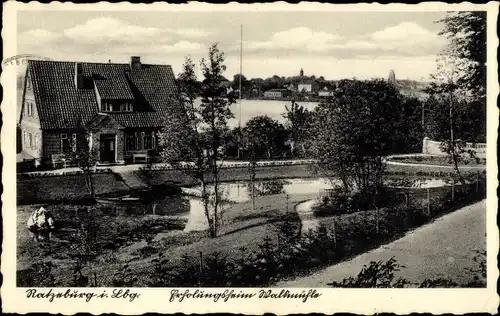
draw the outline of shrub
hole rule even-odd
[[[112,286],[117,287],[130,287],[134,286],[137,282],[138,278],[136,277],[136,273],[132,270],[128,262],[122,266],[119,271],[115,273],[112,282]]]
[[[356,288],[398,288],[403,287],[409,283],[409,282],[401,278],[395,279],[394,272],[400,271],[404,266],[398,264],[393,256],[386,262],[379,261],[377,262],[372,261],[368,265],[364,265],[357,277],[351,277],[344,279],[340,282],[334,282],[327,284],[333,287]]]
[[[29,269],[17,271],[16,275],[17,287],[53,287],[58,286],[53,273],[56,267],[50,260],[46,262],[36,263],[32,265]]]

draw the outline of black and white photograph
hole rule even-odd
[[[488,278],[487,251],[487,218],[492,221],[497,209],[487,208],[487,178],[497,176],[486,169],[496,145],[487,141],[487,45],[488,12],[485,8],[473,10],[344,10],[340,11],[176,10],[17,10],[15,55],[4,56],[3,67],[15,71],[15,97],[7,106],[16,111],[16,148],[15,209],[8,210],[15,219],[15,288],[190,288],[267,288],[286,298],[304,289],[369,288],[488,288]]]

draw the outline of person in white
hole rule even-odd
[[[32,232],[35,240],[38,241],[50,240],[52,236],[52,232],[54,231],[55,227],[55,222],[53,217],[50,211],[47,210],[43,207],[38,208],[40,209],[34,211],[29,218],[27,223],[27,227],[30,232]]]

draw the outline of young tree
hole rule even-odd
[[[217,237],[221,220],[221,211],[220,207],[221,195],[219,184],[219,164],[224,157],[221,151],[224,133],[227,129],[227,120],[233,116],[229,106],[235,101],[230,98],[224,98],[224,89],[221,85],[222,75],[226,68],[224,64],[224,54],[220,52],[218,47],[215,43],[209,49],[208,60],[202,59],[201,68],[204,77],[200,92],[196,86],[196,77],[192,60],[187,58],[183,67],[183,71],[179,76],[178,82],[180,99],[177,107],[173,108],[171,112],[167,114],[165,125],[159,135],[160,153],[164,161],[178,169],[189,173],[201,183],[201,197],[209,227],[210,237]],[[213,193],[207,189],[207,184],[210,180],[213,184]],[[195,105],[195,99],[201,94],[201,105]]]
[[[81,144],[77,143],[73,143],[69,146],[69,150],[66,154],[70,156],[70,160],[79,168],[82,170],[86,185],[92,200],[95,200],[96,195],[95,192],[95,188],[93,180],[93,174],[95,173],[95,169],[96,165],[99,160],[99,153],[98,148],[92,146],[92,135],[90,131],[82,126],[83,132],[83,136]]]
[[[332,98],[319,105],[315,110],[315,127],[314,138],[312,142],[315,157],[318,161],[319,167],[335,177],[340,177],[345,191],[350,191],[356,188],[362,191],[378,190],[383,186],[382,178],[385,167],[382,157],[391,152],[394,135],[398,133],[397,127],[400,116],[400,94],[393,86],[382,80],[363,81],[351,80],[344,80],[339,82]]]

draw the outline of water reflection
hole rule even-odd
[[[287,179],[285,180],[268,180],[255,182],[255,186],[254,190],[255,196],[262,196],[282,194],[318,194],[323,190],[332,188],[332,182],[326,179]],[[195,187],[191,188],[183,188],[183,193],[189,197],[190,211],[186,227],[183,231],[195,231],[206,230],[208,226],[201,197],[201,187]],[[251,197],[252,187],[251,183],[244,182],[219,183],[221,191],[221,200],[225,203],[241,203],[249,201]],[[213,186],[209,185],[206,190],[213,195]],[[314,220],[312,212],[311,213],[311,220]]]
[[[284,193],[284,189],[286,181],[284,180],[275,180],[271,181],[257,182],[254,185],[254,194],[256,197],[259,196],[263,196],[280,194]],[[252,184],[248,182],[247,187],[247,195],[251,197],[252,188]]]

